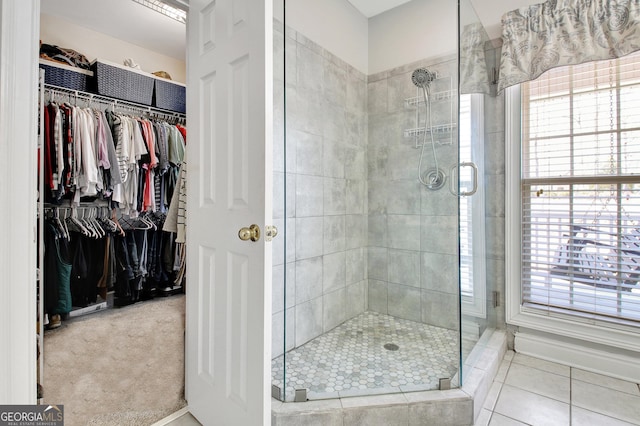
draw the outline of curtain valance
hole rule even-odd
[[[506,13],[502,18],[502,33],[503,43],[498,86],[498,91],[502,91],[506,87],[536,78],[549,69],[559,66],[583,63],[589,61],[616,58],[640,50],[640,0],[549,0],[541,4],[532,5]]]

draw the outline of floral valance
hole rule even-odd
[[[508,86],[535,79],[549,69],[560,66],[621,57],[640,49],[640,0],[549,0],[543,3],[522,8],[506,13],[502,18],[502,33],[503,43],[499,77],[499,92]]]

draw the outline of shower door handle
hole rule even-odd
[[[471,167],[473,170],[473,188],[469,191],[463,192],[459,192],[455,186],[459,180],[455,178],[456,176],[456,170],[458,167],[458,165],[453,165],[450,170],[451,179],[450,180],[450,191],[453,195],[458,196],[470,196],[474,195],[477,191],[478,187],[478,169],[476,164],[472,162],[463,162],[459,164],[459,168],[466,167]]]

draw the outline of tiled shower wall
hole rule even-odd
[[[448,191],[449,168],[457,162],[457,135],[455,125],[452,132],[434,135],[439,168],[446,170],[447,184],[439,190],[430,190],[418,182],[418,165],[421,152],[413,137],[404,138],[404,130],[424,126],[424,102],[420,107],[420,123],[416,122],[416,107],[406,107],[404,99],[423,95],[411,82],[411,74],[418,67],[425,67],[438,73],[438,79],[431,83],[433,126],[457,123],[457,93],[450,90],[457,88],[457,60],[455,56],[435,61],[414,63],[368,77],[369,148],[368,153],[368,309],[402,318],[451,329],[458,329],[457,198]],[[428,138],[423,157],[423,171],[436,167]]]
[[[457,199],[448,191],[448,185],[437,191],[429,190],[417,181],[420,151],[414,139],[403,137],[403,130],[424,125],[424,106],[420,113],[421,123],[416,123],[416,109],[405,107],[404,100],[421,94],[411,82],[411,72],[420,65],[438,73],[438,79],[432,83],[432,93],[444,93],[457,87],[457,61],[455,56],[411,64],[367,77],[301,34],[276,22],[274,30],[274,224],[286,233],[286,238],[275,238],[273,248],[273,357],[301,345],[360,313],[369,310],[451,329],[458,329]],[[456,127],[452,133],[437,135],[436,148],[440,167],[446,171],[457,161]],[[432,123],[436,125],[457,123],[457,94],[432,103]],[[435,166],[431,149],[427,144],[423,158],[423,171]],[[286,75],[286,151],[283,143],[284,133],[285,71]],[[283,188],[286,182],[286,210]],[[286,273],[286,301],[283,295]]]
[[[283,231],[286,223],[286,259],[284,253],[285,238],[275,238],[273,249],[273,357],[303,344],[364,311],[367,304],[366,258],[367,244],[367,107],[366,76],[302,35],[288,28],[285,34],[281,23],[275,22],[274,30],[274,224]],[[286,153],[283,144],[283,112],[286,83]],[[283,187],[286,179],[286,209]],[[286,301],[283,284],[286,273]]]

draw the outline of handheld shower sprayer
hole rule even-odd
[[[414,85],[420,88],[424,88],[429,86],[432,81],[436,79],[436,73],[430,71],[425,68],[417,68],[412,74],[411,78]]]
[[[422,143],[418,171],[418,180],[429,189],[433,190],[437,190],[443,187],[445,183],[446,177],[443,171],[439,168],[438,161],[435,149],[435,143],[432,130],[431,115],[430,92],[430,83],[437,78],[436,73],[423,68],[417,68],[413,72],[411,77],[413,84],[422,90],[426,113],[425,126]],[[423,174],[422,171],[422,163],[424,151],[427,140],[427,132],[430,136],[432,150],[435,166],[435,168],[428,170]]]

